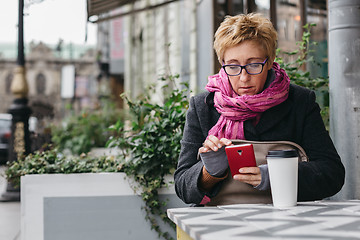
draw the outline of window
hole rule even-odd
[[[37,94],[44,94],[46,89],[46,80],[45,76],[41,73],[39,73],[36,78],[36,90]]]
[[[324,77],[328,77],[328,62],[327,27],[328,24],[327,17],[326,0],[319,1],[309,0],[307,7],[307,23],[316,23],[316,26],[311,29],[311,34],[310,41],[318,43],[316,45],[312,45],[312,50],[314,51],[309,54],[314,58],[316,64],[308,64],[307,67],[310,72],[312,77],[320,76]]]
[[[255,0],[256,12],[262,13],[265,16],[269,18],[270,18],[270,0]]]
[[[278,36],[278,47],[283,51],[291,52],[298,48],[296,42],[301,40],[302,34],[302,25],[300,0],[276,0],[276,9]],[[285,58],[283,59],[289,62],[288,56],[280,56]]]

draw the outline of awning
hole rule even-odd
[[[87,8],[88,18],[92,16],[99,15],[110,11],[123,6],[127,4],[135,2],[137,0],[87,0]]]
[[[156,8],[180,0],[173,0],[165,1],[161,3],[154,5],[150,5],[144,8],[132,10],[128,12],[123,13],[110,16],[106,16],[104,17],[99,15],[106,13],[117,8],[119,8],[127,4],[133,3],[137,1],[138,0],[87,0],[87,5],[88,21],[95,23],[108,20],[135,13]],[[97,20],[90,20],[89,18],[93,16],[98,16]]]

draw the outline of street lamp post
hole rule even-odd
[[[30,107],[27,105],[28,101],[27,94],[28,96],[28,87],[26,79],[24,46],[23,31],[23,18],[24,0],[19,0],[18,33],[18,45],[17,66],[14,71],[14,76],[11,87],[11,90],[15,97],[15,98],[8,111],[12,116],[11,138],[10,142],[8,162],[16,161],[22,156],[30,153],[30,143],[29,126],[28,122],[31,111]],[[6,192],[2,193],[0,201],[20,201],[20,188],[13,185],[12,182],[8,182],[7,185]]]

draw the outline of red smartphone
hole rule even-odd
[[[236,175],[234,174],[239,174],[239,169],[243,167],[256,167],[256,161],[253,146],[252,144],[240,144],[242,145],[238,145],[226,146],[225,149],[227,156],[230,169],[232,176]]]

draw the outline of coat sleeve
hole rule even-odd
[[[199,204],[201,203],[205,196],[210,197],[219,189],[215,186],[213,193],[206,193],[200,190],[198,186],[198,182],[202,172],[203,164],[197,157],[199,148],[201,147],[207,135],[207,131],[208,121],[207,117],[209,114],[206,104],[204,102],[204,97],[200,98],[202,96],[197,96],[197,101],[193,96],[190,100],[189,108],[187,114],[183,135],[181,142],[181,149],[177,168],[174,175],[175,185],[175,189],[178,196],[181,199],[186,203]]]
[[[202,169],[203,165],[197,158],[198,149],[201,147],[204,140],[205,139],[201,131],[200,123],[197,114],[194,101],[194,96],[190,100],[189,108],[187,114],[183,135],[181,142],[181,149],[179,157],[177,169],[174,175],[175,185],[175,189],[178,196],[180,198],[186,203],[192,203],[199,204],[203,198],[205,194],[198,189],[197,183],[199,179]]]
[[[309,158],[309,162],[301,162],[299,166],[298,201],[317,200],[332,196],[338,192],[342,187],[344,183],[345,173],[344,167],[332,141],[324,125],[320,112],[319,106],[315,101],[315,93],[309,90],[307,99],[303,99],[307,106],[305,111],[302,139],[300,144],[305,150]]]

